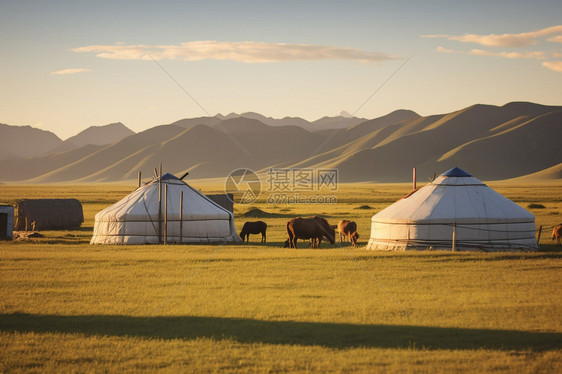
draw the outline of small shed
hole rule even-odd
[[[207,197],[217,204],[226,209],[232,213],[233,213],[233,198],[234,200],[233,194],[229,193],[227,194],[214,194],[206,195]]]
[[[13,235],[14,215],[14,207],[10,205],[0,205],[0,240],[12,240]]]
[[[39,230],[67,230],[78,229],[84,221],[83,211],[81,203],[76,199],[23,199],[21,200],[16,200],[15,207],[15,222],[14,229],[18,231]]]

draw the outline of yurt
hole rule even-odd
[[[164,174],[161,179],[155,178],[150,182],[138,188],[126,197],[96,214],[95,218],[94,233],[90,244],[156,244],[165,242],[170,243],[225,243],[242,242],[235,229],[233,214],[175,176],[170,174]],[[161,199],[159,202],[159,189],[161,194]]]
[[[464,170],[456,167],[439,176],[432,182],[374,215],[371,221],[371,236],[366,249],[371,250],[414,250],[437,249],[460,250],[504,251],[515,250],[538,250],[538,245],[535,236],[535,216],[493,190]]]

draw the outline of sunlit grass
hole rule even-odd
[[[0,186],[0,202],[23,197],[76,197],[83,202],[86,221],[82,230],[44,232],[46,238],[0,244],[0,372],[140,371],[191,372],[288,372],[292,371],[355,372],[561,372],[562,362],[562,298],[559,285],[562,266],[562,253],[552,243],[547,231],[542,234],[540,253],[376,252],[350,248],[346,243],[332,247],[324,243],[319,250],[281,248],[286,236],[284,225],[290,216],[325,215],[332,224],[345,217],[357,221],[363,246],[369,237],[370,217],[409,191],[410,185],[343,184],[337,192],[338,203],[321,205],[268,205],[264,196],[251,205],[278,215],[274,218],[260,218],[268,223],[268,243],[260,245],[258,236],[252,236],[250,245],[210,246],[89,246],[94,213],[129,193],[135,186]],[[534,202],[546,208],[534,210],[538,225],[551,226],[562,221],[561,185],[526,186],[507,184],[491,186],[524,207]],[[243,215],[251,206],[236,205],[236,228],[243,226]],[[220,185],[203,189],[207,192],[220,192]],[[355,209],[366,204],[374,209]]]

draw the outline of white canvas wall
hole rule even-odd
[[[538,248],[535,238],[535,217],[523,208],[499,194],[472,176],[452,177],[442,175],[433,182],[425,186],[407,198],[402,199],[372,217],[370,239],[366,249],[394,250],[407,249],[452,249],[453,227],[455,228],[456,249],[495,250],[534,250]]]
[[[196,190],[176,178],[162,180],[162,210],[161,219],[163,232],[165,227],[164,223],[165,209],[167,205],[167,242],[198,243],[209,243],[240,242],[241,240],[235,231],[233,214],[212,201]],[[95,220],[94,233],[90,244],[155,244],[159,242],[159,224],[158,182],[154,181],[141,187],[123,199],[96,214]],[[183,190],[183,199],[182,236],[180,239],[180,197]],[[165,185],[168,185],[167,204],[165,202]]]

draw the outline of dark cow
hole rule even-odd
[[[342,220],[337,224],[337,229],[340,235],[340,244],[344,236],[349,239],[353,247],[355,247],[357,243],[357,239],[359,238],[359,234],[357,232],[357,226],[355,222],[347,220]]]
[[[257,221],[255,222],[246,222],[243,227],[240,233],[240,236],[243,242],[249,242],[249,234],[262,234],[261,242],[264,243],[266,242],[266,236],[267,224],[262,221]]]
[[[312,248],[317,248],[323,237],[329,240],[331,244],[335,244],[335,234],[334,230],[324,218],[315,216],[311,218],[305,218],[297,217],[287,222],[287,233],[289,237],[285,245],[296,249],[297,239],[310,239]]]
[[[559,246],[561,245],[562,231],[562,224],[558,225],[553,228],[552,239],[557,241],[557,245]]]

